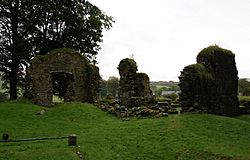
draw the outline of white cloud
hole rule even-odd
[[[118,76],[117,67],[121,59],[129,57],[129,55],[134,54],[138,65],[139,71],[147,73],[152,80],[177,80],[181,70],[188,64],[195,63],[197,54],[201,50],[209,45],[217,44],[236,53],[236,62],[240,77],[249,77],[250,71],[249,58],[248,54],[250,51],[250,21],[248,20],[250,16],[250,0],[183,0],[157,0],[153,1],[145,0],[105,0],[90,0],[90,2],[96,5],[107,14],[113,16],[116,22],[111,30],[104,32],[104,41],[101,45],[102,49],[99,53],[98,58],[101,75],[106,79],[110,76]]]

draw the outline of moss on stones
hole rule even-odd
[[[180,98],[180,102],[184,110],[190,110],[190,108],[194,108],[206,112],[220,115],[231,116],[237,115],[239,110],[239,104],[237,96],[238,76],[237,77],[238,72],[235,63],[235,55],[231,51],[221,48],[217,46],[209,46],[200,52],[197,57],[197,64],[190,65],[184,68],[179,78],[180,80],[180,87],[181,91]]]
[[[150,90],[149,77],[144,73],[137,73],[137,67],[136,62],[132,59],[127,58],[122,60],[121,60],[119,65],[118,68],[120,76],[119,90],[118,97],[119,105],[129,107],[135,107],[153,105],[154,101],[153,95],[151,89]]]

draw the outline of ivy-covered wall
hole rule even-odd
[[[73,50],[64,48],[65,49],[57,49],[52,51],[46,55],[42,56],[37,56],[32,60],[31,65],[27,70],[27,82],[26,86],[25,97],[26,97],[35,103],[41,105],[51,105],[52,103],[53,92],[52,75],[55,73],[65,73],[72,76],[71,80],[67,86],[63,86],[69,88],[70,93],[64,93],[68,96],[65,99],[68,101],[92,102],[97,99],[98,92],[100,75],[99,74],[99,69],[95,66],[89,63],[87,59],[79,53]]]
[[[181,73],[181,76],[179,77],[180,81],[179,85],[181,90],[180,97],[180,103],[182,106],[183,111],[188,111],[191,109],[198,109],[204,111],[208,110],[207,109],[211,104],[210,105],[209,94],[209,88],[211,87],[212,75],[207,71],[206,67],[199,63],[195,64],[193,64],[185,67]]]
[[[233,116],[239,114],[239,104],[237,96],[238,84],[238,73],[235,62],[235,55],[231,51],[221,48],[217,46],[209,46],[200,52],[197,57],[197,64],[190,65],[184,68],[179,77],[180,81],[179,85],[181,90],[180,98],[180,102],[184,110],[189,111],[191,108],[200,110],[204,112],[228,116]]]

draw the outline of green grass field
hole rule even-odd
[[[0,160],[75,160],[80,159],[76,152],[83,154],[83,159],[92,160],[135,160],[137,159],[156,160],[250,160],[250,115],[245,115],[234,118],[223,117],[205,114],[185,114],[178,116],[173,114],[169,117],[157,118],[150,118],[123,120],[112,116],[100,110],[93,105],[78,103],[72,103],[58,104],[52,108],[46,108],[34,105],[28,102],[19,102],[8,102],[0,103],[0,134],[5,133],[10,134],[10,139],[20,139],[42,137],[55,137],[66,136],[73,134],[77,134],[79,148],[67,146],[67,139],[63,140],[57,140],[26,142],[22,142],[0,143]],[[44,108],[47,112],[43,115],[36,115],[36,113]]]

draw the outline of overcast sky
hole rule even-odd
[[[190,64],[196,63],[196,55],[204,48],[216,44],[223,48],[231,50],[236,56],[236,63],[240,78],[250,77],[250,0],[153,0],[88,0],[93,4],[97,6],[108,15],[113,16],[116,22],[110,30],[104,32],[103,43],[100,44],[102,48],[99,53],[97,58],[101,76],[106,80],[110,76],[115,76],[120,77],[117,68],[120,61],[124,58],[128,58],[133,54],[138,66],[138,72],[142,72],[147,73],[151,81],[168,81],[172,80],[177,81],[181,70],[186,66]]]

